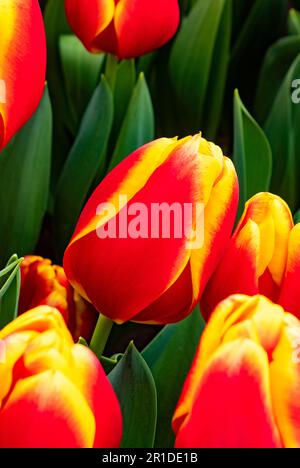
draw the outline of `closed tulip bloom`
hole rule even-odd
[[[183,389],[173,420],[177,448],[300,448],[300,322],[296,317],[284,311],[282,307],[274,304],[264,297],[236,295],[228,298],[217,306],[204,332],[193,364]]]
[[[226,252],[208,285],[202,298],[201,309],[207,318],[218,302],[235,293],[254,295],[259,293],[265,295],[273,301],[281,304],[289,311],[300,317],[299,301],[300,295],[297,285],[297,279],[300,268],[300,235],[299,226],[294,226],[292,215],[286,203],[278,196],[268,193],[259,193],[247,202],[244,213],[228,246]]]
[[[0,5],[0,122],[0,149],[4,147],[12,137],[32,115],[36,109],[42,96],[45,81],[46,65],[46,43],[43,20],[38,0],[1,0]]]
[[[121,59],[138,57],[159,48],[171,39],[177,30],[180,19],[178,0],[131,0],[65,0],[66,13],[70,26],[89,51],[96,52],[102,51],[113,54]]]
[[[64,267],[68,279],[76,290],[107,317],[119,323],[131,320],[136,322],[162,324],[180,321],[188,315],[198,301],[204,287],[219,261],[231,232],[236,212],[238,193],[237,177],[232,162],[223,155],[220,148],[197,135],[180,140],[163,138],[152,142],[137,150],[114,169],[97,188],[83,210],[74,234],[64,255]],[[113,232],[109,225],[119,228]],[[107,205],[115,209],[107,211]],[[159,226],[155,225],[159,215]]]
[[[63,268],[57,265],[53,265],[51,261],[37,256],[26,256],[21,265],[21,284],[19,306],[19,314],[41,305],[46,305],[58,309],[62,315],[75,341],[82,337],[88,340],[91,338],[97,319],[98,315],[92,306],[81,297],[72,287],[67,279]]]
[[[122,422],[119,404],[112,388],[96,356],[86,347],[74,343],[60,313],[55,309],[45,306],[41,306],[19,317],[0,332],[0,374],[1,378],[0,397],[0,448],[112,448],[119,447],[121,438]]]

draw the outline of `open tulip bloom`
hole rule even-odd
[[[300,323],[296,317],[284,311],[282,307],[271,302],[262,296],[250,296],[236,295],[226,299],[217,306],[206,328],[173,418],[173,427],[176,434],[176,447],[215,448],[300,448],[299,409]]]
[[[196,448],[300,448],[300,21],[300,0],[0,0],[0,448],[101,448],[109,451],[95,453],[99,463],[114,462],[136,465],[138,454],[113,450],[146,448],[148,462],[200,462]],[[153,447],[175,450],[153,456]]]

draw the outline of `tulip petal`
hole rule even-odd
[[[176,145],[176,141],[166,138],[161,138],[143,146],[126,158],[110,172],[96,189],[84,209],[80,217],[70,244],[71,245],[83,237],[96,230],[99,225],[103,223],[97,212],[98,205],[110,203],[114,206],[117,214],[124,207],[125,203],[120,201],[120,197],[125,196],[128,202],[141,190],[155,171],[168,157],[170,152]]]
[[[0,81],[0,148],[2,148],[31,116],[35,111],[42,96],[44,88],[46,65],[46,45],[43,21],[38,0],[1,0],[0,5]]]
[[[199,388],[191,411],[177,431],[176,448],[270,448],[281,447],[281,442],[272,413],[272,407],[267,356],[263,349],[256,344],[247,339],[240,339],[223,345],[216,351],[210,360],[199,384]]]
[[[122,417],[120,407],[117,399],[112,387],[103,370],[99,361],[93,353],[87,348],[76,344],[73,349],[74,365],[74,371],[78,375],[76,382],[80,390],[87,400],[94,415],[97,424],[94,444],[94,448],[119,448],[122,436]]]
[[[0,447],[5,448],[61,448],[92,447],[95,433],[95,420],[91,410],[80,392],[62,373],[53,371],[48,371],[43,373],[17,382],[0,414]]]
[[[5,338],[15,333],[26,332],[33,332],[42,333],[52,329],[57,330],[58,334],[61,338],[62,344],[67,348],[71,345],[73,345],[73,341],[71,336],[60,313],[57,310],[47,306],[41,306],[35,308],[20,316],[0,331],[0,340]]]
[[[300,448],[300,322],[293,316],[286,313],[285,322],[285,327],[282,332],[280,340],[273,355],[273,360],[270,364],[270,369],[271,389],[273,401],[274,412],[285,448]]]
[[[257,261],[260,243],[260,239],[258,226],[253,221],[249,220],[237,235],[233,237],[224,256],[208,284],[201,300],[201,310],[205,318],[208,318],[218,303],[225,298],[233,294],[247,294],[252,295],[257,294],[258,290],[257,269]]]
[[[136,315],[133,321],[137,323],[160,324],[169,324],[178,322],[178,315],[183,319],[187,316],[196,305],[193,297],[193,293],[191,277],[190,264],[188,263],[184,271],[174,284],[159,298],[141,312]],[[176,303],[176,309],[174,306]]]
[[[206,186],[213,180],[209,199],[205,202],[204,221],[204,243],[201,248],[192,250],[191,257],[191,268],[194,294],[194,298],[198,300],[217,265],[221,257],[223,256],[233,228],[238,204],[238,185],[237,176],[232,163],[229,159],[222,156],[223,171],[216,179],[210,178],[208,171],[201,171],[202,175],[200,184]]]
[[[300,224],[297,224],[293,229],[290,234],[287,263],[285,275],[281,290],[281,294],[279,299],[279,303],[284,307],[284,309],[300,318],[300,289],[299,285],[300,271]]]
[[[153,0],[150,2],[147,0],[120,0],[117,4],[114,22],[119,44],[119,49],[118,54],[120,58],[129,58],[142,55],[158,48],[170,40],[178,28],[180,17],[178,2],[173,0],[164,0],[163,4],[160,0]]]
[[[115,9],[115,0],[65,0],[65,8],[68,21],[72,29],[81,40],[87,49],[92,51],[95,47],[94,42],[97,37],[109,24],[112,21]]]
[[[116,3],[114,19],[106,29],[94,39],[94,49],[103,50],[115,54],[121,59],[138,57],[150,52],[162,46],[172,38],[178,28],[180,19],[180,12],[177,0],[151,0],[151,3],[147,0],[119,0]]]

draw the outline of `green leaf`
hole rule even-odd
[[[288,22],[288,26],[289,34],[294,35],[300,35],[300,13],[294,9],[290,9],[289,14]]]
[[[294,216],[294,223],[296,224],[300,223],[300,210],[298,210],[296,214]]]
[[[111,372],[118,363],[118,360],[113,358],[109,358],[102,356],[101,355],[100,361],[102,366],[104,370],[107,375]]]
[[[279,89],[282,84],[289,69],[299,53],[300,49],[300,37],[294,36],[290,37],[286,37],[276,42],[268,51],[263,64],[260,75],[255,102],[255,115],[258,121],[262,124],[264,124],[273,105]]]
[[[53,112],[53,121],[54,127],[52,173],[52,182],[51,186],[53,191],[60,173],[61,168],[66,158],[72,143],[72,116],[68,101],[68,97],[64,82],[64,78],[59,49],[59,38],[61,35],[71,33],[66,18],[64,4],[64,0],[48,0],[45,10],[44,19],[47,41],[47,79]]]
[[[182,22],[182,26],[175,40],[170,57],[169,69],[171,79],[178,103],[178,113],[185,131],[196,132],[203,130],[209,137],[213,138],[219,123],[220,115],[222,106],[228,66],[231,24],[231,17],[230,2],[226,0],[201,0],[196,3],[187,17]]]
[[[47,88],[35,114],[0,154],[0,172],[1,176],[0,195],[0,239],[1,251],[0,258],[2,262],[7,262],[7,253],[14,251],[21,255],[25,255],[33,251],[37,243],[46,209],[48,200],[51,158],[52,117],[49,97]]]
[[[169,448],[174,446],[174,435],[172,431],[171,424],[172,418],[183,387],[184,382],[191,365],[203,330],[205,325],[198,306],[193,313],[183,321],[174,325],[169,325],[164,328],[142,353],[145,360],[151,369],[155,382],[157,390],[158,405],[157,426],[155,441],[155,447],[164,448]]]
[[[88,104],[99,81],[101,69],[105,58],[105,54],[92,54],[88,52],[77,37],[73,35],[64,35],[59,38],[60,53],[65,85],[70,109],[74,120],[74,132],[76,133],[81,118]]]
[[[114,121],[112,133],[112,138],[117,138],[123,121],[126,114],[135,85],[136,81],[136,77],[135,64],[134,60],[123,60],[118,66],[116,75],[115,80],[113,92],[114,96]]]
[[[141,73],[133,92],[125,118],[121,129],[113,155],[109,166],[109,170],[112,169],[126,157],[141,146],[153,140],[154,136],[154,114],[151,99],[143,73]]]
[[[155,385],[152,375],[145,361],[132,343],[131,343],[123,357],[114,368],[108,377],[113,386],[120,403],[123,417],[123,436],[121,448],[149,448],[153,447],[155,433],[157,412],[157,401]]]
[[[58,246],[61,254],[69,241],[94,179],[101,169],[103,174],[105,167],[105,158],[109,136],[112,127],[113,115],[113,99],[111,91],[105,79],[104,77],[96,89],[88,107],[82,120],[79,132],[63,169],[57,188],[55,207],[55,223]]]
[[[273,162],[272,191],[280,195],[289,205],[292,211],[298,209],[300,197],[298,183],[300,172],[300,166],[299,157],[300,145],[298,135],[298,131],[300,124],[300,107],[299,103],[293,102],[294,96],[299,98],[299,86],[293,92],[292,87],[294,80],[299,80],[300,74],[300,53],[289,70],[278,92],[265,126],[265,132],[270,142],[273,154]]]
[[[240,193],[239,216],[243,212],[245,203],[254,195],[259,192],[269,191],[272,173],[272,154],[270,145],[263,131],[249,113],[243,104],[240,98],[237,89],[234,96],[234,154],[233,159],[238,175],[240,186]]]
[[[20,265],[23,259],[18,259],[17,255],[13,255],[8,262],[6,268],[0,272],[0,330],[12,321],[17,317],[18,309],[19,298],[20,288]],[[6,272],[4,276],[2,272]]]

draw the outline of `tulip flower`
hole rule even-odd
[[[40,305],[46,305],[58,309],[62,315],[75,341],[82,337],[89,340],[92,335],[97,319],[97,314],[90,304],[85,301],[72,287],[68,281],[62,267],[53,264],[50,260],[35,256],[26,256],[21,265],[21,284],[19,306],[19,315]]]
[[[70,26],[88,50],[94,52],[107,52],[115,55],[121,59],[138,57],[153,51],[168,42],[176,32],[180,19],[178,0],[134,0],[65,0],[66,13]]]
[[[177,448],[300,448],[300,322],[296,317],[284,311],[282,307],[273,303],[263,296],[252,296],[236,295],[228,298],[217,306],[204,332],[193,364],[184,386],[173,420]]]
[[[64,257],[64,268],[69,281],[82,296],[89,301],[105,316],[118,323],[129,321],[157,324],[173,323],[181,320],[187,316],[198,301],[204,287],[222,255],[231,233],[236,213],[238,190],[237,176],[231,161],[223,155],[220,148],[197,135],[179,140],[162,138],[143,146],[118,165],[97,188],[85,206]]]
[[[0,332],[1,353],[0,370],[1,381],[0,392],[0,448],[119,448],[121,437],[122,421],[119,404],[112,388],[97,358],[88,348],[74,343],[58,310],[45,306],[41,306],[20,316]]]
[[[260,293],[268,297],[274,302],[281,304],[287,310],[295,314],[300,318],[299,300],[300,294],[297,284],[300,270],[300,226],[294,226],[292,215],[287,205],[280,197],[267,193],[259,193],[247,202],[244,213],[229,244],[225,254],[209,283],[203,295],[201,303],[201,309],[205,317],[208,317],[216,305],[222,300],[232,294],[238,293],[252,295]]]
[[[26,122],[32,115],[36,109],[42,96],[44,88],[46,68],[46,42],[42,15],[40,9],[38,0],[1,0],[0,5],[0,122],[0,150],[4,147],[12,137]]]

